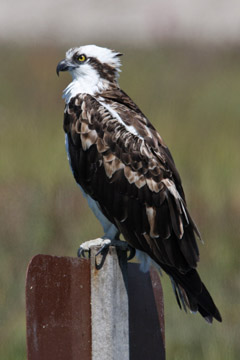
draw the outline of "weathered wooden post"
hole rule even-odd
[[[114,247],[110,247],[109,252],[103,255],[94,256],[99,249],[95,247],[91,252],[91,260],[75,258],[40,255],[35,256],[30,262],[27,274],[26,287],[27,343],[28,360],[52,359],[61,360],[73,360],[77,359],[86,360],[125,360],[165,359],[163,307],[161,286],[160,281],[156,273],[144,274],[140,272],[138,264],[127,264],[126,251],[119,251]]]

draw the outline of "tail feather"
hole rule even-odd
[[[213,317],[220,322],[222,321],[222,319],[220,313],[213,300],[210,294],[203,283],[202,284],[202,291],[200,295],[199,295],[197,299],[198,301],[198,309],[202,316],[208,321],[209,321],[208,317]]]
[[[185,311],[187,306],[192,312],[198,311],[204,318],[207,322],[212,323],[213,319],[214,318],[220,322],[222,321],[221,315],[208,291],[198,275],[197,270],[193,269],[188,272],[184,274],[179,272],[175,269],[167,266],[162,266],[163,270],[165,270],[169,275],[172,281],[174,291],[179,307],[181,308],[183,307]]]

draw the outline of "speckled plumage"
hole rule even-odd
[[[104,215],[119,231],[133,247],[148,254],[159,266],[169,274],[173,281],[175,292],[179,305],[187,306],[194,311],[198,310],[210,323],[214,317],[221,322],[221,317],[210,295],[203,284],[195,268],[199,259],[199,252],[195,236],[201,237],[188,211],[180,178],[172,157],[167,147],[158,133],[134,102],[119,87],[117,81],[117,75],[119,68],[119,53],[109,51],[109,63],[101,62],[101,51],[99,47],[94,58],[94,48],[90,52],[90,57],[85,50],[86,58],[85,71],[83,65],[75,66],[72,71],[77,67],[78,75],[73,75],[73,81],[79,81],[84,91],[68,93],[64,116],[64,130],[67,136],[69,156],[73,173],[76,181],[87,195],[95,201]],[[89,77],[92,70],[92,90],[86,91],[88,84],[84,84],[81,76],[81,72]],[[84,47],[76,49],[71,49],[67,54],[75,57],[84,51]],[[107,61],[107,52],[104,48],[104,61]]]

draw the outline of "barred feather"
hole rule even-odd
[[[88,62],[87,75],[92,74],[93,87],[88,92],[89,84],[84,84],[82,80],[77,84],[70,84],[66,91],[66,98],[67,102],[64,113],[64,130],[67,134],[69,156],[74,177],[85,193],[89,195],[96,200],[107,219],[114,224],[133,247],[146,253],[171,277],[176,298],[180,307],[188,307],[193,311],[198,311],[207,321],[211,322],[213,317],[221,322],[221,316],[212,299],[195,269],[199,260],[199,253],[196,238],[201,236],[188,211],[180,177],[176,168],[170,152],[161,137],[134,102],[119,88],[116,77],[120,63],[116,58],[118,53],[103,49],[104,59],[109,58],[109,63],[101,63],[101,51],[98,49],[96,59],[91,55]],[[68,60],[83,48],[71,49],[67,54]],[[92,54],[97,46],[90,49]],[[80,74],[81,69],[77,70],[76,76]],[[88,91],[78,91],[80,88]]]

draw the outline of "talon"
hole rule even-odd
[[[77,255],[80,259],[83,255],[83,249],[79,248],[77,252]]]
[[[129,245],[128,248],[129,252],[130,252],[128,257],[127,255],[127,261],[129,261],[134,258],[136,253],[136,249]]]
[[[82,248],[80,247],[77,252],[77,256],[80,258],[86,258],[86,254],[85,253],[86,251]]]
[[[104,244],[96,254],[95,256],[97,256],[105,250],[109,248],[110,245],[108,244]]]

